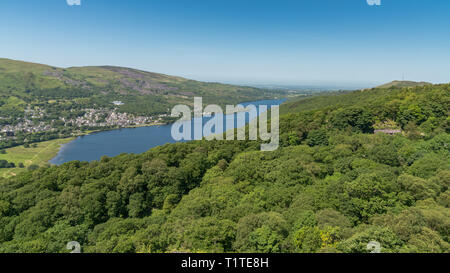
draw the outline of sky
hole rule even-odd
[[[207,81],[254,84],[369,86],[400,79],[439,83],[450,82],[450,0],[381,0],[381,5],[369,5],[366,0],[123,0],[81,0],[81,5],[69,5],[73,0],[1,0],[0,5],[0,57],[42,63],[60,67],[96,65],[117,65]]]

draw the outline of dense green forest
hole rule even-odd
[[[73,162],[23,173],[13,178],[0,180],[0,252],[68,252],[65,247],[68,241],[79,241],[84,252],[365,252],[370,241],[380,242],[382,252],[450,252],[450,246],[450,131],[450,85],[428,85],[420,87],[374,89],[306,98],[283,105],[280,123],[281,147],[275,152],[261,152],[257,141],[199,141],[166,145],[139,155],[124,154],[114,158],[103,157],[99,162]],[[395,135],[374,132],[385,129],[396,129],[402,132]]]

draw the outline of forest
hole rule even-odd
[[[98,111],[109,111],[137,116],[152,117],[160,123],[168,123],[172,120],[164,115],[170,115],[170,109],[177,104],[192,104],[192,97],[201,96],[207,104],[218,104],[223,107],[228,104],[234,105],[238,103],[268,99],[285,95],[287,91],[277,90],[269,90],[245,86],[240,86],[210,82],[204,82],[128,68],[107,66],[59,68],[45,65],[0,58],[0,140],[0,150],[21,145],[81,135],[91,131],[102,131],[120,128],[117,126],[99,126],[93,123],[88,126],[78,126],[62,120],[71,120],[81,117],[90,109]],[[23,125],[16,128],[5,128],[5,126],[16,126]],[[114,105],[114,101],[120,101],[122,105]],[[39,126],[48,128],[35,128]]]
[[[169,109],[178,104],[191,104],[191,96],[202,96],[206,103],[223,105],[266,99],[271,99],[275,96],[287,93],[283,91],[269,90],[245,86],[240,86],[210,82],[202,82],[183,78],[122,67],[105,66],[60,68],[46,65],[0,58],[0,112],[0,116],[14,117],[23,115],[23,111],[28,104],[32,109],[39,107],[47,111],[51,120],[61,116],[66,117],[74,115],[86,108],[100,108],[115,109],[132,114],[149,116],[169,113]],[[112,104],[113,101],[121,101],[125,103],[119,107]]]
[[[399,88],[379,88],[309,97],[289,102],[281,106],[280,129],[280,148],[272,152],[261,152],[257,141],[196,141],[160,146],[142,154],[125,154],[112,158],[106,157],[94,162],[74,162],[24,172],[14,177],[0,180],[0,252],[51,253],[69,252],[65,245],[70,241],[80,242],[83,252],[118,253],[231,252],[284,253],[368,253],[367,244],[372,241],[379,242],[383,253],[448,253],[450,249],[450,117],[450,84]],[[401,131],[392,135],[383,130],[390,129]]]

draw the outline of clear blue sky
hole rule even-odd
[[[450,0],[381,0],[381,6],[369,6],[365,0],[272,0],[81,0],[81,6],[69,6],[65,0],[1,0],[0,5],[0,57],[50,64],[56,66],[112,65],[125,66],[202,80],[227,82],[305,84],[370,84],[390,81],[395,79],[420,80],[435,82],[450,82]]]

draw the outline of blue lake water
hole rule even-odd
[[[145,152],[154,147],[170,143],[178,142],[172,138],[171,134],[172,124],[168,125],[143,127],[135,128],[127,128],[101,132],[79,137],[61,148],[57,156],[49,162],[57,165],[76,160],[81,161],[91,161],[98,160],[104,155],[112,157],[125,153],[133,153],[137,154]],[[285,101],[284,98],[279,100],[266,100],[243,103],[241,105],[246,106],[251,104],[257,106],[259,111],[259,105],[267,105],[269,109],[271,105],[279,105]],[[259,115],[259,112],[255,115],[246,115],[245,124]],[[228,116],[224,114],[224,130],[230,130],[225,125]],[[203,117],[203,124],[212,118]],[[234,128],[237,127],[236,116],[235,114]],[[194,119],[185,122],[194,123]],[[194,131],[193,125],[191,130]]]

